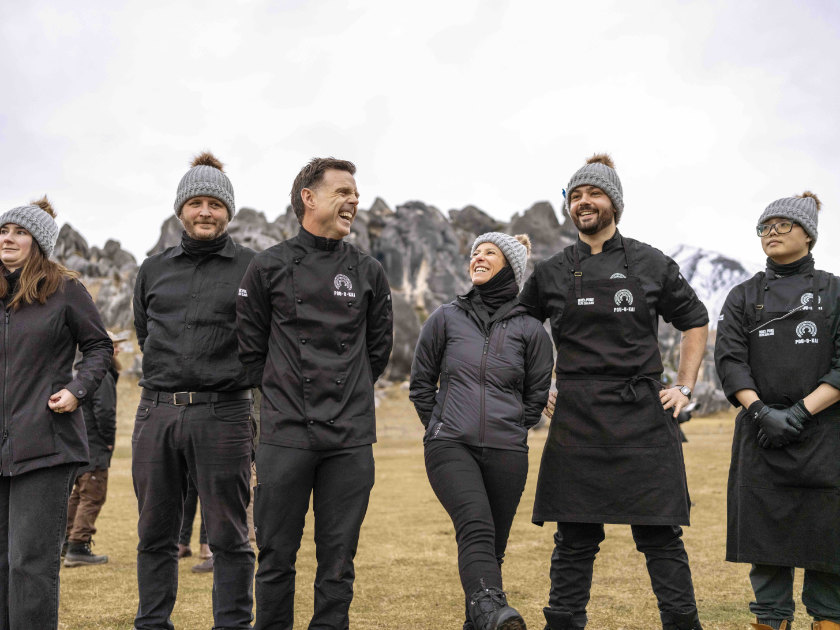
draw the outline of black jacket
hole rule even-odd
[[[0,301],[0,341],[0,369],[2,401],[2,447],[0,451],[0,473],[4,476],[21,474],[32,470],[68,463],[84,463],[88,461],[88,443],[81,405],[74,412],[58,414],[51,411],[47,403],[51,395],[65,388],[82,401],[97,389],[111,361],[113,347],[90,295],[79,281],[66,278],[60,288],[42,304],[37,302],[11,310],[6,307],[7,302]],[[83,355],[74,378],[72,368],[77,346]]]
[[[103,378],[100,385],[92,396],[86,397],[82,405],[89,447],[89,463],[79,469],[78,475],[98,468],[110,468],[112,452],[108,447],[113,447],[115,443],[116,425],[116,383],[119,378],[119,374],[112,364]]]
[[[761,272],[731,290],[722,308],[718,323],[714,356],[718,375],[721,381],[725,395],[735,407],[741,406],[735,397],[736,392],[743,389],[753,389],[766,403],[779,402],[770,396],[779,397],[791,404],[807,395],[823,382],[840,390],[840,277],[825,273],[823,280],[825,284],[820,291],[820,308],[831,309],[830,330],[828,337],[834,348],[833,360],[818,380],[813,380],[803,373],[791,373],[787,380],[788,392],[761,392],[755,381],[750,365],[749,342],[747,328],[747,294],[765,296],[765,307],[768,312],[784,312],[801,305],[801,296],[812,291],[814,267],[812,262],[803,272],[784,277],[776,277],[771,271]],[[766,366],[768,370],[784,370],[785,357],[779,357],[779,364]]]
[[[133,300],[135,327],[139,346],[143,354],[143,375],[139,385],[158,391],[234,391],[247,389],[249,384],[237,355],[235,299],[238,286],[255,252],[228,239],[223,249],[198,261],[187,254],[179,244],[145,260],[138,271]]]
[[[316,450],[352,447],[376,442],[373,385],[387,364],[393,342],[393,318],[390,290],[381,264],[349,243],[316,237],[302,229],[297,236],[257,254],[243,278],[237,300],[237,325],[239,340],[239,357],[247,372],[249,384],[262,388],[260,442]]]
[[[411,374],[410,395],[421,421],[427,430],[424,440],[445,439],[476,446],[527,451],[527,430],[536,424],[546,403],[551,380],[552,352],[551,340],[543,327],[516,299],[500,307],[486,325],[475,311],[468,296],[461,297],[436,309],[423,326],[415,351]]]
[[[658,315],[681,331],[708,324],[708,311],[680,272],[677,263],[654,247],[631,238],[623,237],[634,272],[641,281],[651,318],[651,333],[656,339]],[[555,345],[558,341],[567,296],[574,297],[573,273],[574,269],[574,245],[535,265],[533,273],[526,282],[519,299],[540,322],[549,317]],[[605,242],[601,253],[593,257],[589,246],[578,238],[577,242],[582,271],[588,281],[607,280],[612,276],[626,273],[624,252],[620,246],[620,235],[617,229],[615,235]]]

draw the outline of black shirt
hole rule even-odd
[[[134,316],[138,342],[143,353],[143,376],[139,385],[158,391],[235,391],[249,388],[248,380],[237,355],[235,303],[239,283],[256,252],[237,244],[229,238],[221,250],[200,258],[189,256],[180,244],[146,259],[139,269],[134,292]]]
[[[617,229],[615,235],[605,242],[601,254],[592,255],[590,247],[580,239],[576,242],[584,282],[626,277],[625,254],[620,242],[622,238],[627,248],[632,274],[638,277],[644,290],[652,324],[651,334],[656,338],[658,315],[681,331],[706,325],[708,321],[708,311],[680,272],[677,263],[654,247],[633,239],[620,236]],[[520,294],[520,300],[539,321],[549,318],[555,346],[559,337],[561,321],[568,292],[573,292],[574,250],[574,244],[537,265]]]

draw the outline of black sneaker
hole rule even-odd
[[[90,547],[91,543],[87,542],[78,543],[70,541],[68,545],[67,552],[64,559],[64,567],[74,567],[88,565],[104,564],[108,562],[108,555],[99,555],[93,554]]]

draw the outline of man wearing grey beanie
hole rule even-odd
[[[539,321],[549,319],[558,354],[556,405],[548,404],[552,419],[538,477],[533,522],[557,521],[554,552],[551,559],[549,605],[544,610],[548,630],[584,628],[595,557],[604,538],[604,523],[630,524],[637,549],[644,553],[664,630],[701,630],[686,551],[681,540],[681,525],[688,525],[690,504],[676,416],[689,401],[704,351],[708,329],[708,313],[671,259],[647,244],[621,235],[616,227],[624,211],[623,189],[610,156],[595,155],[572,176],[565,192],[565,210],[580,234],[576,243],[536,266],[519,299]],[[659,316],[683,332],[676,387],[666,388],[661,382],[663,367],[657,340]]]
[[[232,241],[226,229],[235,212],[233,188],[221,164],[211,153],[198,155],[178,185],[174,209],[184,228],[180,244],[147,258],[139,268],[134,295],[135,328],[143,357],[142,391],[132,441],[132,470],[139,511],[137,563],[139,602],[135,623],[136,630],[172,628],[170,617],[176,600],[178,567],[177,550],[188,476],[197,489],[214,563],[213,613],[214,627],[236,629],[251,628],[255,557],[248,539],[246,511],[250,498],[250,479],[253,442],[251,389],[245,371],[237,356],[235,301],[237,288],[255,252]]]

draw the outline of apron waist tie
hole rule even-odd
[[[635,402],[639,400],[639,396],[634,386],[638,383],[644,381],[648,381],[659,388],[663,386],[659,380],[645,375],[637,375],[626,381],[620,395],[622,400],[625,402]]]

